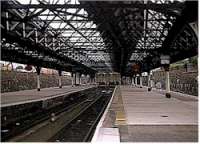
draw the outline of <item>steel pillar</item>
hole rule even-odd
[[[123,84],[123,76],[121,74],[121,80],[120,78],[121,84],[122,86]]]
[[[137,76],[135,76],[134,79],[135,86],[137,86]]]
[[[82,82],[81,79],[82,74],[80,72],[79,77],[79,84],[81,85]]]
[[[105,86],[106,84],[106,74],[105,73],[103,74],[104,80]]]
[[[91,85],[91,76],[89,74],[89,85]]]
[[[140,88],[142,88],[143,84],[142,85],[143,79],[142,75],[140,75],[139,79],[140,77]]]
[[[135,77],[132,77],[132,84],[134,87],[135,83]]]
[[[170,82],[169,71],[164,72],[166,73],[166,97],[169,98],[170,96]]]
[[[60,70],[58,70],[59,78],[59,88],[62,88],[62,79],[61,81],[62,75],[62,71]]]
[[[165,71],[165,77],[167,78],[165,78],[166,92],[166,97],[169,98],[171,97],[170,90],[170,80],[169,69],[169,65],[168,65],[164,67]]]
[[[138,84],[138,76],[136,76],[135,78],[136,82],[135,80],[136,83],[136,87]]]
[[[75,85],[79,84],[80,80],[79,82],[79,73],[77,71],[75,74]]]
[[[87,85],[90,84],[90,77],[87,73],[86,78],[87,76]]]
[[[151,87],[151,81],[150,83],[151,78],[150,80],[150,74],[148,74],[148,79],[147,77],[148,81],[148,84],[147,82],[148,87]]]
[[[94,83],[94,79],[93,75],[90,75],[90,84],[93,84]]]
[[[37,76],[37,91],[40,91],[40,73],[41,67],[37,66],[36,68]]]
[[[75,73],[71,72],[71,81],[72,87],[73,87],[75,83],[74,80],[74,74]]]
[[[148,78],[147,82],[148,80],[147,86],[148,84],[148,91],[151,91],[152,89],[152,84],[150,72],[148,72],[148,76],[147,80]]]

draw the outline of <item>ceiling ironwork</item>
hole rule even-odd
[[[114,71],[119,72],[124,75],[131,75],[130,66],[136,63],[140,65],[143,72],[160,66],[160,54],[169,54],[172,62],[192,56],[197,55],[197,47],[198,43],[197,36],[189,24],[193,22],[197,22],[198,1],[149,0],[139,1],[102,1],[60,0],[12,0],[10,1],[1,1],[1,28],[2,38],[1,42],[2,52],[2,60],[6,60],[16,62],[35,65],[69,71],[79,71],[83,73],[94,73],[98,71]]]

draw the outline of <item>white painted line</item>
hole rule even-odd
[[[105,128],[101,127],[100,129],[99,136],[96,142],[98,143],[103,142],[107,142],[117,144],[115,143],[120,143],[119,129],[117,128]]]
[[[104,112],[104,113],[97,126],[93,137],[91,141],[92,143],[97,142],[98,137],[100,133],[100,129],[102,126],[105,119],[106,115],[107,114],[111,104],[113,100],[113,98],[116,92],[117,86],[115,86],[115,88],[109,103],[107,106],[105,111]]]

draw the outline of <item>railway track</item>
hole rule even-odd
[[[11,130],[6,135],[4,134],[1,141],[22,141],[20,142],[43,141],[89,141],[94,128],[99,118],[110,98],[113,88],[108,88],[105,92],[104,88],[96,88],[92,89],[84,94],[79,94],[78,98],[72,97],[68,97],[70,100],[70,102],[66,100],[66,101],[61,104],[49,109],[44,110],[38,113],[37,115],[33,114],[28,114],[19,120],[14,120],[9,123],[4,123],[3,130],[7,129]],[[79,137],[76,136],[77,131],[81,132],[77,128],[82,126],[83,134],[79,134]],[[69,130],[67,135],[62,135],[68,131],[65,130]],[[20,126],[16,126],[17,122],[21,124]]]
[[[97,99],[91,103],[85,109],[82,113],[78,114],[76,118],[75,118],[66,126],[54,136],[47,141],[52,142],[75,142],[88,142],[90,141],[92,137],[97,124],[103,113],[111,97],[111,96],[106,95],[108,96],[102,95],[104,96],[101,96]]]
[[[51,114],[53,113],[57,115],[60,113],[61,113],[67,109],[68,109],[79,102],[75,102],[77,101],[81,102],[85,99],[88,98],[83,94],[79,94],[77,95],[67,96],[63,101],[61,104],[59,101],[54,106],[46,107],[44,109],[43,105],[47,102],[45,101],[35,103],[33,107],[27,108],[29,110],[23,109],[22,109],[20,115],[15,116],[15,115],[11,118],[9,118],[9,114],[6,119],[6,121],[4,118],[8,110],[3,110],[8,108],[4,108],[3,107],[2,112],[1,121],[2,119],[1,141],[6,141],[13,137],[34,126],[35,125],[51,118]],[[20,106],[12,106],[11,109],[18,109]],[[76,99],[72,99],[72,96],[77,96]],[[23,105],[21,106],[22,107],[23,107]]]

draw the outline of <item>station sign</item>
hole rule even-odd
[[[143,72],[142,75],[143,77],[148,76],[148,73],[147,72]]]
[[[160,56],[161,62],[161,64],[164,65],[169,65],[170,63],[170,56],[168,55],[162,55]]]

